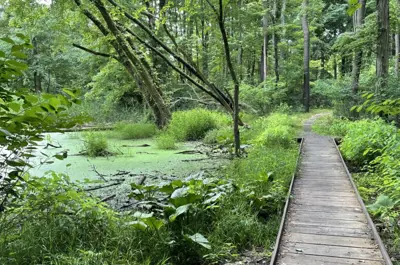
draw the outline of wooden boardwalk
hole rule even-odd
[[[311,120],[305,127],[306,131],[304,139],[298,174],[294,182],[292,193],[285,224],[277,255],[276,264],[283,265],[360,264],[368,265],[389,264],[384,261],[383,254],[374,239],[374,235],[366,216],[354,190],[333,139],[317,135],[310,132]]]

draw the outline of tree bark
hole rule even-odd
[[[333,61],[334,59],[333,63],[334,77],[335,80],[337,80],[337,64],[336,55],[334,55]]]
[[[362,60],[362,47],[358,47],[355,51],[354,57],[353,57],[352,78],[352,90],[353,94],[357,94],[358,92],[359,84],[359,80],[361,68]],[[358,32],[360,27],[361,27],[364,22],[365,12],[365,0],[359,0],[359,4],[362,6],[354,13],[353,18],[354,33]]]
[[[399,78],[399,73],[400,55],[400,22],[398,22],[396,26],[397,26],[395,36],[395,74],[396,78]],[[400,0],[398,0],[397,3],[397,10],[399,10],[400,8]],[[397,17],[398,15],[399,17],[400,13],[399,11]]]
[[[273,9],[273,19],[274,27],[273,36],[274,56],[274,62],[275,82],[275,86],[277,89],[280,78],[279,71],[279,55],[278,51],[279,35],[277,31],[276,27],[278,24],[278,19],[279,15],[278,11],[279,9],[276,2],[281,0],[274,0]]]
[[[217,16],[218,20],[219,27],[222,37],[223,42],[226,61],[229,72],[234,84],[234,110],[233,117],[234,125],[233,127],[234,141],[235,154],[238,158],[240,155],[240,143],[239,120],[240,122],[239,115],[239,92],[240,84],[235,71],[232,61],[227,33],[225,28],[224,15],[223,4],[223,0],[219,0],[219,10],[216,9],[209,0],[206,0],[211,7]]]
[[[376,90],[385,90],[387,86],[387,82],[389,65],[389,46],[390,42],[389,37],[389,0],[376,0],[377,18],[377,22],[378,32],[377,36],[376,65],[376,75],[377,79]]]
[[[167,125],[171,116],[170,111],[158,89],[153,81],[151,76],[147,69],[136,55],[135,52],[130,49],[127,40],[124,38],[109,14],[101,0],[92,0],[94,4],[101,14],[107,25],[109,30],[114,36],[124,54],[132,63],[142,80],[150,96],[154,101],[155,107],[153,110],[157,120],[156,120],[158,127],[163,127]]]
[[[305,109],[306,112],[309,112],[310,108],[310,71],[309,67],[310,63],[310,40],[308,23],[307,12],[308,4],[308,0],[303,0],[303,6],[302,25],[304,36],[304,62],[303,60],[304,66],[304,74],[303,95],[303,102]]]
[[[267,77],[268,73],[268,44],[269,40],[268,35],[268,11],[265,11],[265,13],[263,17],[263,43],[262,50],[261,69],[261,82],[265,81]],[[263,0],[263,5],[264,9],[268,9],[268,1]]]

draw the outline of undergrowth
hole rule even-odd
[[[157,133],[157,128],[154,124],[148,123],[131,123],[124,122],[116,124],[115,128],[115,132],[117,137],[124,140],[137,139],[151,138],[152,137]]]
[[[168,134],[172,135],[179,141],[192,141],[199,140],[203,139],[207,132],[220,127],[231,124],[229,116],[221,113],[208,110],[204,109],[192,109],[194,110],[181,111],[173,112],[171,120],[167,130]]]
[[[108,142],[105,136],[101,133],[92,132],[88,132],[87,134],[86,132],[83,142],[83,149],[82,151],[91,157],[104,156],[106,156],[110,154],[108,150],[109,146]]]
[[[133,183],[130,197],[140,201],[143,206],[141,212],[118,213],[94,197],[82,191],[82,187],[69,181],[67,176],[53,173],[43,178],[33,178],[30,185],[20,198],[15,199],[0,216],[0,263],[13,265],[36,264],[217,264],[223,261],[235,259],[243,250],[261,247],[266,257],[271,254],[291,178],[295,170],[298,146],[294,139],[296,132],[295,119],[276,113],[267,118],[256,119],[251,127],[243,131],[243,135],[251,145],[247,152],[247,157],[233,160],[230,165],[215,177],[196,175],[180,180],[164,181],[157,184],[141,185]],[[199,125],[192,124],[185,127],[185,138],[196,139],[212,129],[227,130],[228,119],[210,112],[197,110],[188,114],[178,114],[187,117],[191,115],[204,115],[204,122]],[[175,125],[171,121],[171,127],[157,138],[159,148],[174,148],[176,133],[173,128],[184,121],[175,118]],[[284,134],[275,134],[275,126],[287,129]],[[86,137],[96,142],[101,136],[91,133]],[[101,143],[102,149],[107,146]]]

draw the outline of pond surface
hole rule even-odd
[[[174,150],[161,150],[156,148],[155,139],[127,140],[121,140],[109,137],[108,136],[109,150],[117,155],[106,157],[90,157],[79,154],[80,151],[84,150],[83,141],[85,132],[69,132],[67,133],[50,133],[46,135],[45,139],[40,145],[36,153],[37,157],[32,161],[36,166],[29,171],[32,175],[40,176],[44,175],[47,171],[52,170],[56,172],[68,174],[72,180],[97,179],[99,178],[95,170],[101,174],[108,175],[114,174],[119,171],[125,171],[137,174],[149,174],[170,175],[179,177],[183,177],[192,173],[217,167],[219,163],[216,159],[211,159],[204,153],[206,152],[200,142],[188,142],[178,144],[178,149]],[[51,164],[40,164],[46,158],[41,153],[49,155],[53,155],[67,150],[68,156],[65,160],[51,159],[55,162]],[[61,147],[57,148],[49,146],[46,148],[47,143]],[[106,136],[111,132],[103,132]]]

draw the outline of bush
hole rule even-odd
[[[90,132],[85,135],[84,144],[84,149],[83,151],[87,153],[88,156],[93,157],[102,156],[106,156],[110,154],[107,149],[108,149],[108,143],[106,137],[102,134],[100,133]]]
[[[289,147],[293,143],[296,136],[296,131],[294,127],[293,119],[286,114],[274,113],[269,116],[261,122],[258,126],[262,126],[263,130],[255,140],[255,143],[259,145],[270,146],[277,146],[277,145],[285,147]]]
[[[392,135],[396,135],[397,131],[396,127],[395,127],[386,123],[381,119],[371,120],[366,119],[350,123],[347,128],[347,133],[342,142],[340,148],[345,158],[358,166],[366,165],[367,164],[382,154],[383,149],[388,143]]]
[[[326,115],[317,119],[312,126],[313,131],[317,132],[318,134],[331,136],[340,137],[344,137],[347,133],[349,121],[346,119],[339,119],[335,118],[331,115]]]
[[[217,112],[213,112],[209,110],[203,109],[192,109],[194,110],[182,111],[174,112],[170,123],[167,132],[175,137],[179,141],[192,141],[199,140],[203,139],[207,132],[229,123],[229,119],[227,116]]]
[[[172,135],[164,133],[165,134],[162,134],[156,138],[156,144],[157,148],[165,150],[172,150],[177,148],[176,143],[176,139]]]
[[[154,124],[146,123],[120,123],[115,126],[115,128],[118,138],[126,140],[133,139],[140,139],[153,137],[157,132],[157,128]]]
[[[207,133],[204,138],[203,142],[206,144],[229,144],[233,143],[234,139],[233,135],[233,131],[231,127],[222,127],[224,128],[215,129],[208,132]]]

